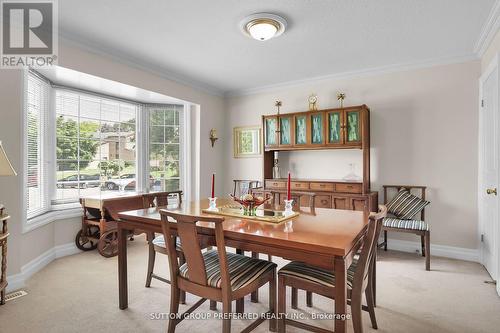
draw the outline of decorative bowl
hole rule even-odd
[[[230,195],[233,199],[235,201],[242,205],[244,215],[249,216],[256,216],[256,212],[257,208],[263,204],[271,199],[272,197],[267,194],[265,198],[255,196],[252,194],[247,194],[239,198],[233,195]]]

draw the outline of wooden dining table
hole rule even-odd
[[[280,257],[289,260],[296,260],[334,271],[336,278],[334,309],[335,318],[340,317],[345,318],[347,313],[347,269],[351,263],[356,250],[368,223],[368,212],[317,208],[314,211],[302,212],[289,220],[278,223],[273,223],[253,220],[243,217],[226,217],[223,223],[225,240],[227,246],[244,251],[250,251]],[[135,210],[120,213],[118,224],[118,239],[119,309],[126,309],[128,305],[127,256],[127,236],[131,230],[139,229],[148,232],[162,233],[160,210],[165,209],[179,213],[193,215],[209,215],[202,210],[208,208],[208,199],[189,203],[184,203],[178,207],[164,207]],[[208,244],[215,244],[213,223],[198,222],[199,234],[208,240]],[[346,332],[347,327],[345,319],[335,319],[335,332]],[[233,203],[230,199],[219,199],[217,205],[227,205]]]

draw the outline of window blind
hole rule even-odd
[[[138,105],[100,96],[96,94],[87,94],[71,90],[55,88],[56,137],[56,190],[52,200],[53,204],[76,202],[80,196],[98,195],[103,191],[130,190],[136,190],[136,122]]]
[[[27,219],[42,214],[49,211],[47,166],[44,162],[45,160],[44,156],[45,152],[46,140],[48,134],[47,127],[47,121],[49,109],[49,95],[50,89],[49,84],[30,72],[27,79],[27,88],[25,114],[26,135],[25,148],[26,187]]]

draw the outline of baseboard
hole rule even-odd
[[[6,290],[8,292],[23,288],[25,285],[26,280],[42,269],[54,260],[63,257],[82,252],[76,247],[75,243],[69,243],[53,247],[42,254],[21,267],[21,272],[7,277],[8,285]]]
[[[436,244],[431,244],[431,256],[436,256],[449,258],[462,260],[476,262],[480,262],[479,249],[472,249],[448,246]],[[388,249],[412,253],[416,252],[421,253],[421,246],[420,242],[416,242],[393,239],[388,238]],[[381,242],[384,240],[380,240]]]

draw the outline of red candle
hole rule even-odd
[[[291,177],[290,172],[288,172],[288,176],[287,189],[287,200],[291,200]]]
[[[213,173],[212,176],[211,192],[211,198],[212,198],[216,197],[214,195],[214,189],[215,177],[215,173]]]

